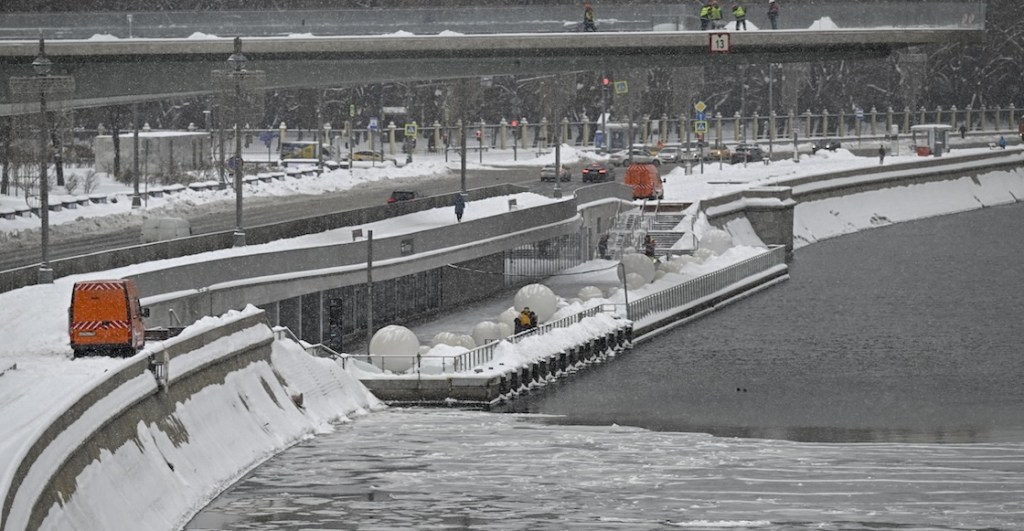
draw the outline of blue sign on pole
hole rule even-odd
[[[378,119],[375,117],[371,117],[369,120],[369,129],[372,131],[377,131],[379,127],[378,124]]]
[[[264,131],[259,134],[259,139],[266,147],[270,148],[273,140],[278,137],[278,134],[273,132]]]
[[[701,111],[697,111],[696,114],[695,119],[698,121],[704,121],[706,120],[706,116],[705,112]]]

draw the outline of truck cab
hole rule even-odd
[[[129,357],[143,348],[145,337],[144,317],[148,317],[150,311],[141,307],[135,282],[127,279],[78,281],[74,284],[71,302],[68,312],[70,344],[75,357],[97,354],[99,355]]]

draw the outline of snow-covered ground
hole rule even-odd
[[[0,425],[6,426],[0,437],[0,484],[5,490],[11,478],[13,459],[59,411],[106,372],[117,369],[124,360],[97,358],[71,360],[65,329],[71,283],[79,279],[129,275],[154,265],[143,265],[58,280],[51,285],[31,286],[0,295],[0,329],[5,340],[0,355]],[[883,224],[1012,201],[1024,196],[1024,180],[1019,172],[1006,172],[979,180],[966,179],[895,189],[896,197],[884,191],[818,202],[797,208],[796,238],[802,243]],[[844,150],[803,158],[802,162],[778,161],[770,165],[706,165],[703,173],[688,174],[680,167],[666,175],[666,200],[693,201],[753,185],[783,183],[789,178],[854,168],[878,166],[878,159],[857,157]],[[399,168],[360,168],[331,172],[317,179],[259,185],[249,194],[319,193],[331,186],[351,187],[376,178],[411,178],[448,169],[433,162]],[[193,207],[198,202],[230,202],[234,196],[221,192],[185,193],[153,200],[143,212],[132,211],[126,200],[104,207],[96,206],[74,212],[75,218],[65,219],[55,216],[54,223],[84,225],[85,218],[106,224],[132,223],[136,217],[156,208],[166,212]],[[454,224],[450,209],[437,210],[383,222],[373,230],[382,232],[418,230],[424,224]],[[294,435],[270,442],[254,439],[248,451],[254,455],[268,455],[289,445],[301,434],[324,429],[324,421],[345,416],[337,411],[295,428]],[[176,499],[178,510],[201,505],[216,490],[200,489],[189,499],[181,482],[170,481],[150,485]],[[340,392],[350,405],[342,410],[354,412],[374,401],[354,378]],[[757,249],[743,242],[701,267],[717,268],[748,257]],[[611,262],[597,260],[580,266],[596,284],[607,283],[614,274]],[[119,499],[119,486],[98,479],[98,495],[109,494],[109,499]],[[170,509],[146,524],[157,530],[173,525]],[[463,315],[449,322],[452,331],[457,326],[473,327],[480,315]],[[317,244],[299,237],[292,241],[267,244],[276,248]],[[207,486],[215,480],[200,473],[180,481]],[[539,204],[552,200],[525,193],[519,205]],[[563,160],[574,162],[583,154],[567,147],[562,152]],[[262,245],[218,252],[233,254],[260,252]],[[0,230],[9,237],[26,232],[26,227],[7,229],[0,220]],[[577,280],[558,294],[569,300],[581,281]],[[128,528],[129,516],[109,522],[110,528]],[[70,508],[68,513],[86,518],[89,513],[83,505]],[[210,393],[238,394],[228,382]],[[946,155],[952,161],[959,155],[979,152],[967,148]],[[552,155],[525,162],[536,165],[552,162]],[[208,406],[192,402],[195,414],[202,416]],[[133,455],[119,465],[129,468],[141,456]],[[887,163],[915,159],[909,157],[887,157]],[[56,511],[53,522],[68,522]],[[204,260],[210,256],[198,255],[183,260]],[[476,215],[471,202],[467,207],[467,216]],[[253,458],[241,467],[253,467],[258,461]],[[215,460],[224,456],[209,455],[201,458]],[[491,164],[504,164],[512,161],[494,160]],[[613,302],[616,294],[605,290]],[[558,280],[551,283],[558,292]],[[150,427],[140,426],[141,433]]]

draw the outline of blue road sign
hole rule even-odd
[[[696,120],[701,121],[702,121],[706,120],[706,116],[705,112],[701,111],[697,111],[695,116]]]
[[[236,156],[232,156],[225,162],[230,170],[235,170],[239,168],[242,163],[241,157]]]

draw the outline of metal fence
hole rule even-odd
[[[785,246],[773,246],[763,253],[756,256],[714,272],[706,274],[671,288],[641,298],[628,304],[628,318],[635,321],[657,313],[677,309],[709,296],[739,281],[785,263],[786,251]]]

